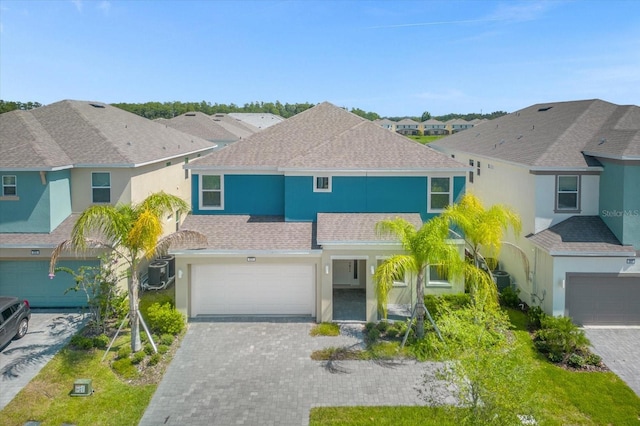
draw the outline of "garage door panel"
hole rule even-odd
[[[566,293],[566,307],[568,315],[577,323],[583,325],[640,325],[640,277],[627,277],[593,274],[592,276],[580,275],[570,276],[567,282]]]
[[[192,316],[203,315],[313,315],[315,304],[315,277],[313,265],[252,265],[193,265],[192,270],[191,299],[192,299],[191,312]]]

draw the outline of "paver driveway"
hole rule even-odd
[[[85,315],[76,313],[44,313],[32,312],[28,333],[22,339],[9,343],[0,354],[0,411],[4,408],[17,394],[25,385],[29,383],[50,360],[85,323]]]
[[[329,372],[322,362],[310,360],[312,350],[333,346],[354,345],[362,341],[355,331],[339,337],[310,337],[309,332],[314,324],[307,322],[191,322],[186,335],[142,419],[140,425],[308,425],[309,411],[313,406],[391,405],[422,405],[416,389],[423,384],[425,372],[431,377],[427,390],[446,397],[445,385],[433,378],[437,364],[408,362],[385,365],[364,361],[345,361],[340,364],[341,372]]]
[[[634,390],[639,397],[640,395],[640,328],[586,328],[585,333],[591,342],[593,351],[597,354],[601,356],[605,364]]]

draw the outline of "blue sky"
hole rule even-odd
[[[640,104],[640,0],[588,1],[266,1],[152,1],[132,0],[18,1],[0,0],[0,99],[48,104],[65,98],[106,102],[191,101],[242,105],[254,101],[292,103],[328,101],[348,108],[358,108],[385,116],[458,113],[505,111],[511,112],[536,103],[597,98],[620,104]]]

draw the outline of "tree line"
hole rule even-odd
[[[208,115],[235,113],[271,113],[285,118],[289,118],[314,106],[314,104],[308,102],[300,103],[262,102],[245,103],[244,105],[211,103],[204,100],[200,102],[182,102],[178,101],[166,102],[122,103],[112,103],[111,105],[143,117],[153,120],[160,118],[170,119],[188,112],[201,112]],[[394,121],[398,121],[407,118],[420,122],[433,118],[443,122],[459,118],[469,121],[476,119],[492,119],[508,114],[503,111],[498,111],[488,114],[471,113],[467,114],[458,114],[452,113],[440,116],[433,116],[426,110],[421,116],[383,117],[374,112],[370,112],[357,108],[351,108],[350,112],[371,121],[384,118]],[[27,110],[43,106],[38,102],[0,101],[0,113],[16,110]]]

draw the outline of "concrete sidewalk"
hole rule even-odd
[[[256,322],[192,322],[186,335],[142,419],[140,425],[236,425],[308,425],[310,408],[317,406],[391,405],[424,405],[418,394],[417,388],[424,388],[424,374],[431,376],[426,390],[446,397],[446,385],[433,377],[440,364],[409,361],[384,364],[365,361],[343,361],[336,365],[333,372],[325,367],[325,363],[309,359],[312,351],[332,346],[361,345],[360,325],[353,325],[338,337],[310,337],[309,332],[314,324],[307,322],[274,323]]]

